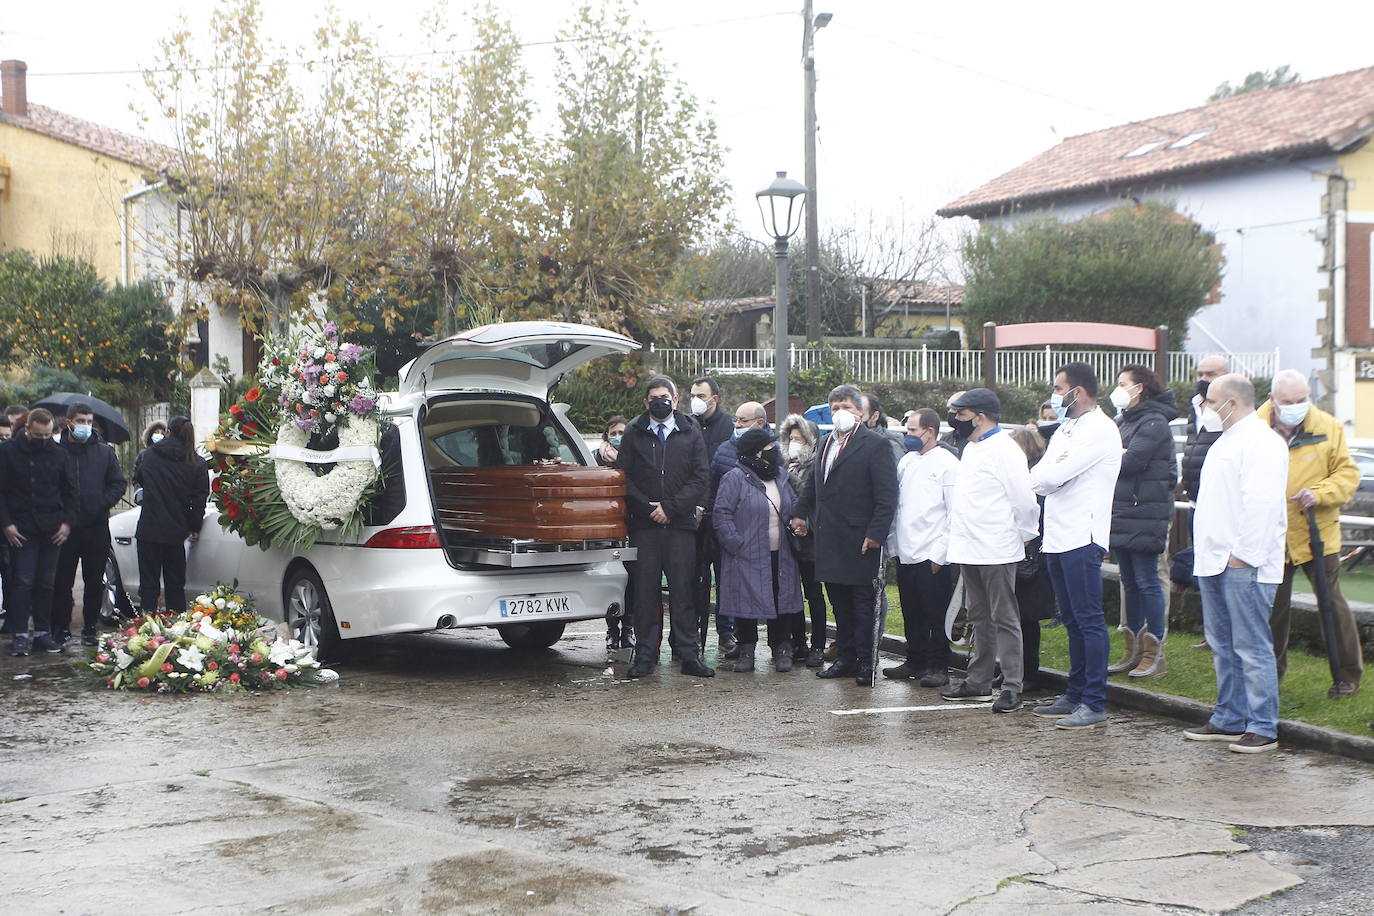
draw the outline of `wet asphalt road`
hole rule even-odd
[[[815,678],[808,668],[777,675],[759,654],[759,671],[697,682],[664,663],[650,679],[632,683],[605,671],[601,625],[588,622],[547,653],[517,655],[488,631],[391,639],[373,644],[366,660],[339,666],[338,686],[254,696],[167,698],[113,694],[88,688],[57,657],[0,658],[0,875],[7,897],[0,909],[13,913],[211,912],[434,913],[461,912],[635,913],[1163,913],[1366,914],[1374,911],[1374,769],[1305,750],[1253,757],[1181,740],[1179,723],[1118,711],[1105,731],[1069,735],[1024,712],[1003,715],[941,703],[935,691],[892,681],[871,689]],[[836,716],[835,709],[937,705],[935,710]]]

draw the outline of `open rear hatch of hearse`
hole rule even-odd
[[[518,322],[475,329],[434,345],[405,369],[400,394],[423,399],[419,416],[422,444],[439,529],[449,561],[456,566],[522,568],[580,565],[634,559],[625,531],[625,485],[622,471],[588,466],[574,431],[550,408],[549,391],[573,367],[600,356],[631,351],[639,346],[622,335],[584,326],[551,322]]]

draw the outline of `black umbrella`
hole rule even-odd
[[[108,443],[117,444],[129,441],[131,433],[122,415],[114,406],[94,396],[70,392],[59,392],[48,395],[32,405],[31,409],[42,407],[64,415],[72,404],[81,403],[90,407],[98,423],[101,434]]]
[[[1319,617],[1329,663],[1333,684],[1340,682],[1340,667],[1337,652],[1334,613],[1324,565],[1324,548],[1315,514],[1315,507],[1310,507],[1305,510],[1309,527],[1309,537],[1313,563],[1312,568],[1315,573],[1310,579],[1316,593]]]

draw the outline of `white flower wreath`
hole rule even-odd
[[[325,475],[317,477],[309,463],[276,456],[274,460],[276,478],[282,497],[293,517],[303,524],[336,529],[356,511],[364,492],[377,476],[378,470],[372,460],[341,460]],[[376,446],[378,427],[375,418],[355,418],[337,427],[340,448]],[[277,439],[278,446],[305,448],[310,434],[298,428],[294,422],[286,422],[279,428]]]

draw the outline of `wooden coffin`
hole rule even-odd
[[[552,543],[626,538],[624,474],[621,470],[570,465],[558,466],[523,465],[444,469],[431,473],[438,516],[446,533],[479,538],[512,538]]]

